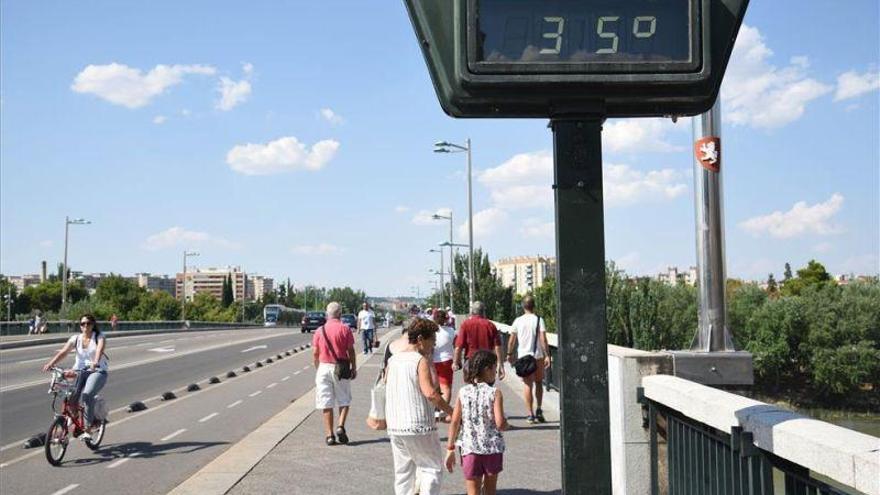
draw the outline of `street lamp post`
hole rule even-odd
[[[444,295],[445,289],[444,268],[444,264],[443,249],[433,249],[433,248],[428,251],[433,252],[439,253],[440,257],[440,269],[439,273],[440,279],[440,291],[439,289],[440,297],[440,306],[445,308]]]
[[[12,293],[12,287],[11,283],[8,287],[8,292],[6,296],[5,296],[7,308],[7,323],[10,323],[12,319],[11,313],[11,309],[13,300]]]
[[[474,280],[473,225],[473,202],[472,179],[472,148],[470,139],[468,138],[465,146],[443,141],[435,143],[435,147],[434,152],[441,153],[449,153],[466,152],[467,156],[467,181],[468,203],[468,236],[469,262],[468,266],[469,276],[468,286],[469,292],[469,303],[474,303]]]
[[[432,215],[432,219],[437,220],[445,219],[449,221],[449,264],[450,268],[449,303],[451,312],[454,314],[455,310],[454,303],[453,287],[454,287],[452,274],[454,273],[454,262],[453,247],[452,245],[454,241],[453,236],[453,217],[451,209],[448,216],[437,214]]]
[[[181,286],[182,296],[182,308],[181,319],[185,327],[186,324],[186,289],[187,261],[187,257],[193,257],[200,256],[200,253],[197,252],[184,250],[183,255],[183,273]]]
[[[91,222],[82,218],[72,219],[66,216],[65,219],[65,231],[64,256],[62,270],[62,290],[61,313],[62,315],[66,316],[67,289],[69,273],[67,260],[68,256],[69,226],[72,225],[84,225],[91,224]]]

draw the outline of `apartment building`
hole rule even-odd
[[[224,280],[231,276],[233,295],[235,301],[247,299],[246,285],[248,276],[238,267],[227,267],[223,268],[208,268],[204,269],[196,268],[188,269],[184,277],[184,273],[176,273],[175,290],[176,297],[180,299],[185,295],[187,301],[191,301],[198,293],[209,293],[218,299],[222,299],[223,286]]]
[[[166,275],[153,275],[149,273],[136,273],[133,278],[139,286],[152,292],[159,291],[163,291],[172,295],[172,296],[176,294],[176,280]]]
[[[504,286],[514,288],[516,294],[523,295],[533,291],[542,285],[547,277],[555,274],[556,268],[556,261],[554,257],[538,256],[517,256],[498,260],[492,265],[494,273],[501,281]]]

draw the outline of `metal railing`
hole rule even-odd
[[[115,331],[156,330],[178,330],[184,328],[184,321],[118,321]],[[0,336],[27,335],[30,330],[28,321],[13,321],[11,322],[0,322]],[[45,334],[65,334],[79,331],[77,326],[78,320],[48,321]],[[189,321],[188,329],[209,328],[225,328],[255,326],[259,324],[253,323],[219,322]],[[104,331],[112,331],[112,326],[109,321],[99,321],[98,326]]]
[[[834,487],[811,476],[809,469],[781,458],[756,446],[752,434],[739,427],[731,427],[731,433],[721,431],[644,397],[639,388],[639,400],[646,410],[644,427],[649,428],[651,456],[650,470],[652,495],[772,495],[776,494],[795,495],[855,495],[859,492]]]

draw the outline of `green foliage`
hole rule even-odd
[[[224,308],[227,308],[234,302],[233,285],[231,274],[230,274],[223,280],[222,293],[222,298],[221,303]]]
[[[534,291],[533,295],[535,299],[536,312],[543,317],[547,331],[555,333],[557,331],[556,318],[557,309],[556,292],[556,278],[551,276],[545,278],[544,283]]]
[[[27,313],[38,311],[45,313],[57,313],[61,307],[62,285],[61,281],[51,281],[27,287],[22,291],[21,296],[27,309]],[[68,303],[75,303],[88,297],[88,292],[82,285],[75,281],[69,281],[67,290]]]
[[[797,277],[787,279],[783,285],[781,293],[787,296],[799,295],[807,288],[819,285],[823,285],[829,283],[832,279],[822,264],[814,260],[810,260],[807,266],[797,271]],[[790,275],[790,268],[786,263],[788,271]]]
[[[768,292],[763,291],[757,284],[744,284],[736,290],[727,293],[727,325],[733,334],[735,341],[740,348],[747,342],[751,340],[752,336],[748,333],[749,329],[747,323],[749,319],[768,299]]]
[[[335,287],[327,290],[325,299],[327,303],[334,301],[338,302],[343,307],[343,313],[352,313],[356,314],[360,310],[363,303],[367,301],[366,294],[360,290],[356,291],[349,287]]]
[[[474,294],[475,300],[481,301],[486,305],[487,317],[496,321],[509,322],[514,319],[515,315],[513,288],[504,287],[499,279],[493,274],[488,255],[480,249],[474,249]],[[451,283],[453,290],[454,306],[457,312],[465,314],[469,312],[468,263],[468,254],[455,254],[453,266],[453,279]]]
[[[139,287],[135,281],[117,275],[112,275],[101,280],[97,286],[93,299],[100,305],[110,308],[111,314],[114,313],[120,318],[129,315],[140,303],[141,299],[147,296],[146,289]]]
[[[187,318],[192,321],[203,321],[226,322],[236,321],[236,307],[232,305],[226,308],[223,307],[220,300],[208,293],[198,293],[191,302],[187,303]]]
[[[172,321],[180,319],[181,313],[181,304],[178,300],[166,292],[162,291],[156,291],[142,295],[138,304],[131,312],[125,315],[126,319],[137,320],[149,320]]]

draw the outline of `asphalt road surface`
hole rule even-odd
[[[21,441],[33,434],[47,430],[52,417],[51,396],[46,393],[49,377],[38,370],[60,345],[0,351],[0,469],[0,493],[44,494],[114,492],[121,493],[166,493],[279,411],[314,386],[310,348],[287,357],[284,352],[300,348],[311,341],[311,335],[289,327],[116,338],[108,341],[108,352],[111,358],[108,385],[102,390],[109,404],[111,422],[101,448],[94,453],[78,440],[72,441],[61,467],[49,466],[41,448],[22,450]],[[148,410],[129,414],[124,408],[135,399],[147,402]],[[178,399],[162,402],[158,396],[167,391],[175,391]],[[203,390],[186,393],[185,386],[197,382]],[[271,357],[275,362],[256,369],[253,364]],[[323,433],[316,432],[315,447],[323,446]],[[220,384],[206,384],[212,375],[222,379]],[[246,374],[240,370],[247,364],[254,370]],[[229,370],[237,371],[237,377],[225,378]]]

